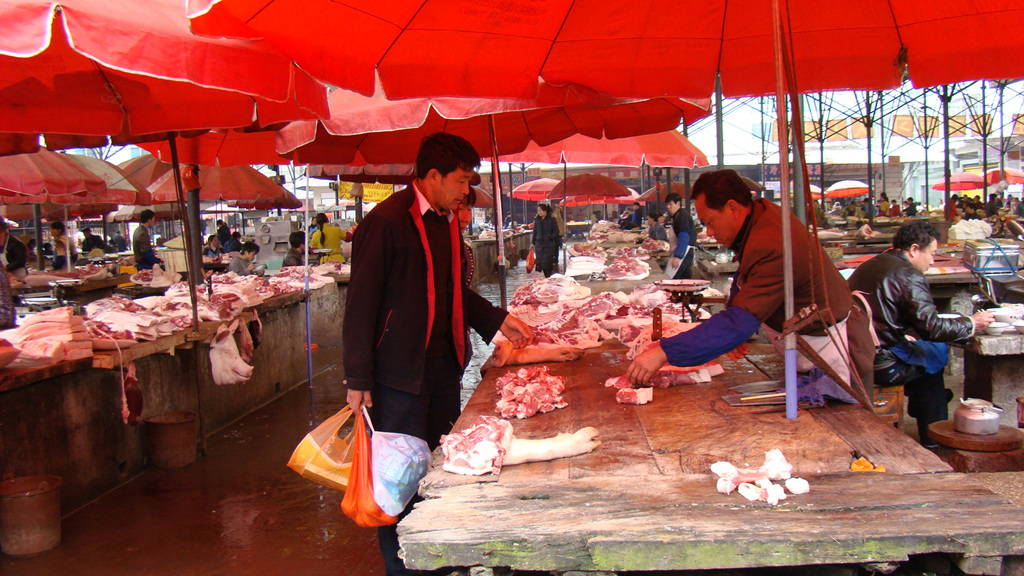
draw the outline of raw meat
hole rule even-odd
[[[638,247],[648,252],[667,252],[670,248],[670,244],[665,241],[648,238]]]
[[[611,387],[619,389],[624,389],[632,387],[632,383],[627,376],[617,376],[609,378],[605,381],[605,387]]]
[[[454,432],[442,437],[441,444],[445,460],[442,468],[449,472],[466,475],[480,475],[488,473],[499,474],[505,456],[512,442],[513,430],[510,422],[491,416],[480,416],[477,423],[470,428],[461,432]]]
[[[575,256],[570,258],[565,272],[565,276],[581,276],[604,272],[606,268],[604,254],[597,256]]]
[[[622,388],[617,391],[616,396],[616,402],[629,405],[641,405],[649,403],[653,400],[653,388]]]
[[[598,431],[593,428],[584,428],[573,434],[563,433],[547,439],[525,439],[515,438],[512,426],[508,421],[489,416],[480,416],[473,426],[461,432],[454,432],[441,438],[442,451],[445,457],[442,468],[449,472],[466,475],[498,474],[503,466],[539,461],[545,461],[587,453],[599,446]]]
[[[510,303],[512,307],[527,304],[533,305],[548,304],[555,302],[567,300],[576,300],[590,296],[591,292],[589,288],[581,286],[571,277],[555,275],[549,278],[538,279],[517,289],[512,298]]]
[[[639,280],[650,276],[650,266],[645,262],[636,258],[622,257],[615,260],[605,269],[605,273],[610,280]]]
[[[765,462],[759,469],[741,469],[728,462],[720,461],[711,465],[711,471],[718,476],[717,488],[720,493],[728,494],[744,483],[757,483],[758,481],[783,480],[789,479],[793,468],[786,460],[780,450],[772,449],[765,453]]]
[[[122,422],[131,425],[137,425],[140,416],[143,410],[144,398],[143,394],[138,384],[136,373],[136,368],[134,362],[129,362],[122,376]]]
[[[503,418],[515,417],[521,419],[530,417],[539,412],[546,413],[569,405],[563,401],[561,394],[564,390],[564,382],[561,377],[550,375],[547,366],[522,368],[516,371],[510,371],[496,380],[495,385],[500,398],[497,403],[496,410]]]
[[[220,325],[210,345],[210,354],[212,374],[215,384],[222,385],[233,384],[246,381],[250,379],[254,368],[247,364],[241,357],[234,339],[233,335],[241,320],[236,320],[228,324]]]
[[[482,370],[492,367],[532,364],[544,362],[564,362],[579,359],[583,354],[583,350],[576,348],[544,348],[532,346],[516,349],[508,340],[495,340],[495,348],[490,357],[482,366]]]

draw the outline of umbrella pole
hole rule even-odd
[[[794,299],[793,255],[792,239],[790,233],[790,183],[788,147],[789,131],[783,127],[788,125],[786,101],[783,86],[784,65],[782,52],[784,48],[783,27],[780,0],[772,0],[774,58],[775,68],[777,120],[779,144],[780,192],[782,196],[781,208],[784,282],[784,305],[786,318],[792,318],[795,312]],[[786,400],[786,417],[793,420],[798,416],[796,382],[796,337],[792,334],[787,334],[784,338],[784,361]]]
[[[941,99],[943,106],[943,122],[944,158],[944,189],[945,217],[947,224],[947,236],[948,234],[948,226],[951,222],[952,213],[950,203],[951,174],[949,141],[950,137],[949,116],[949,105],[951,98],[948,85],[943,85]]]
[[[496,135],[493,115],[490,115],[488,123],[492,157],[492,185],[494,190],[495,206],[495,232],[497,247],[497,265],[499,277],[500,304],[502,309],[507,307],[506,267],[505,252],[503,237],[503,219],[502,215],[503,203],[501,196],[501,189],[500,166],[498,162],[498,153],[496,141]]]
[[[193,253],[191,249],[193,240],[190,232],[188,219],[184,218],[183,222],[186,244],[186,264],[190,297],[192,308],[192,335],[198,336],[199,328],[196,280],[197,273],[201,275],[201,267],[197,271],[196,264],[192,259]],[[200,430],[201,449],[204,456],[207,450],[207,440],[205,430],[205,420],[202,405],[202,382],[199,359],[201,355],[195,354],[195,379],[198,417]],[[180,171],[180,165],[176,143],[176,133],[171,132],[168,140],[172,158],[172,169],[179,205],[186,203]],[[195,190],[195,204],[190,208],[198,216],[198,190]]]
[[[305,239],[304,244],[305,250],[303,255],[304,275],[304,288],[306,295],[304,299],[306,322],[306,354],[308,379],[307,384],[309,395],[309,405],[310,415],[309,426],[311,430],[316,422],[316,417],[313,376],[312,341],[311,314],[309,292],[309,238],[308,213],[310,193],[310,185],[308,173],[306,173],[306,201],[304,205],[303,219]],[[361,205],[361,197],[356,201]],[[292,177],[293,183],[295,178],[293,173]]]
[[[36,244],[37,270],[42,271],[44,268],[42,233],[42,225],[41,220],[42,218],[40,205],[37,203],[32,205],[34,224],[34,236]]]

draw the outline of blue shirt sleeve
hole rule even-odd
[[[677,245],[673,254],[674,257],[680,258],[684,257],[689,247],[690,238],[688,232],[684,230],[679,232],[677,239]]]
[[[660,344],[668,359],[670,365],[683,367],[700,365],[715,359],[724,354],[733,350],[754,334],[760,327],[761,322],[744,309],[732,306],[714,315],[709,319],[690,330],[671,337],[661,339]]]

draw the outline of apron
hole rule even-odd
[[[848,363],[833,341],[833,337],[842,342],[845,347],[849,349],[849,343],[847,331],[847,318],[827,329],[829,334],[818,336],[802,336],[806,343],[841,377],[848,383],[852,382]],[[784,358],[784,344],[782,334],[763,323],[762,328],[780,356]],[[814,366],[813,362],[807,358],[797,349],[797,372],[809,372]]]

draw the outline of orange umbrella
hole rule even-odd
[[[518,199],[532,201],[537,201],[547,199],[549,194],[561,181],[556,179],[546,178],[539,179],[526,182],[514,188],[511,192],[512,197]]]
[[[137,187],[148,192],[148,187],[159,178],[170,171],[172,167],[170,163],[161,161],[151,154],[144,154],[144,155],[122,162],[118,166],[130,181]]]
[[[624,166],[639,166],[645,163],[654,166],[681,167],[690,168],[708,165],[707,157],[682,134],[675,129],[664,132],[617,139],[595,138],[580,133],[546,146],[540,146],[532,141],[523,152],[500,157],[503,162],[539,162],[553,164],[566,162],[590,164],[610,164]]]
[[[1004,180],[1011,184],[1024,183],[1024,171],[1011,168],[1006,168],[1001,171],[999,169],[991,170],[986,173],[986,180],[988,184],[995,184]]]
[[[225,167],[258,164],[277,165],[290,163],[289,159],[283,157],[276,152],[275,143],[276,132],[272,131],[244,132],[235,130],[218,130],[191,137],[178,138],[176,144],[180,163]],[[170,145],[167,141],[137,144],[142,148],[148,151],[161,161],[168,162],[172,159]]]
[[[851,180],[845,180],[836,183],[830,186],[826,190],[826,196],[830,198],[843,198],[860,196],[868,194],[868,185],[862,182]]]
[[[631,189],[626,188],[631,194],[615,197],[607,196],[599,196],[595,197],[587,196],[575,196],[567,198],[564,203],[564,206],[571,207],[583,206],[592,204],[597,205],[605,205],[609,204],[624,205],[631,205],[640,200],[640,195]]]

